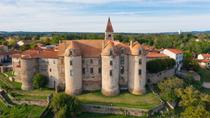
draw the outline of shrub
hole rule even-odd
[[[159,83],[158,84],[158,88],[160,91],[160,95],[162,98],[163,99],[167,101],[176,101],[177,99],[177,97],[175,93],[175,90],[179,88],[183,88],[184,86],[184,82],[183,80],[176,77],[172,77],[172,78],[167,79]]]
[[[55,114],[56,118],[65,117],[63,118],[73,116],[80,111],[80,102],[76,97],[67,95],[63,93],[57,93],[59,94],[55,94],[51,102],[50,107],[53,111]]]
[[[48,82],[48,78],[43,75],[42,75],[38,73],[34,75],[33,78],[33,87],[36,88],[44,88]]]
[[[170,58],[167,58],[163,59],[157,59],[151,60],[147,62],[147,71],[150,73],[157,73],[164,70],[172,68],[175,66],[175,60]]]

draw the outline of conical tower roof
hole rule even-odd
[[[114,32],[110,18],[109,16],[106,29],[106,32]]]

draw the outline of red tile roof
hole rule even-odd
[[[200,54],[205,58],[210,58],[210,54]]]
[[[207,63],[210,62],[210,60],[204,59],[203,60],[199,60],[199,62]]]
[[[182,54],[184,52],[182,50],[176,49],[166,49],[176,54]]]
[[[32,50],[27,50],[21,53],[17,53],[12,55],[12,57],[14,57],[19,58],[17,57],[26,58],[57,58],[58,56],[57,55],[57,51],[51,50],[45,50],[31,49]]]
[[[162,53],[153,52],[149,52],[147,55],[147,58],[164,58],[168,57],[168,56]]]

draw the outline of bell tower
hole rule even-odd
[[[109,16],[108,20],[105,33],[105,40],[114,40],[113,32],[114,32],[110,18]]]

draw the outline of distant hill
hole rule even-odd
[[[48,35],[51,36],[49,35],[56,34],[74,34],[72,33],[76,34],[74,33],[78,34],[76,33],[81,34],[88,34],[90,33],[101,34],[104,32],[34,32],[18,31],[10,32],[4,31],[0,31],[0,36],[6,37],[9,36],[13,36],[17,35],[22,36],[28,36],[39,35],[41,36],[46,35],[44,36]],[[131,33],[119,32],[117,33],[124,34],[176,34],[179,32],[169,32],[153,33]],[[210,31],[193,31],[189,32],[182,32],[185,33],[190,33],[197,34],[206,33],[210,34]]]

